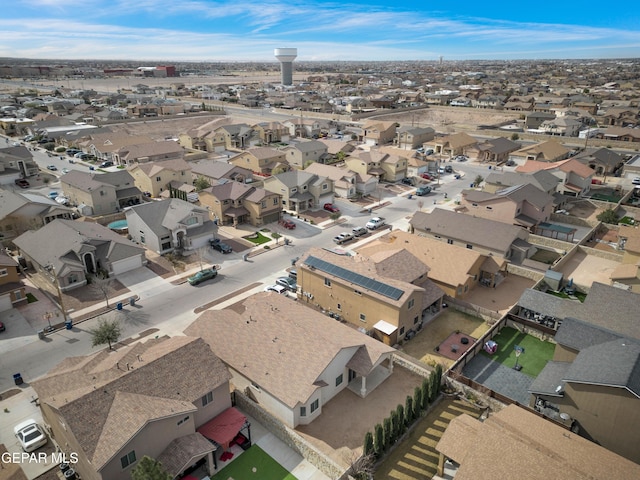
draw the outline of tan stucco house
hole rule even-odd
[[[282,204],[280,195],[267,190],[238,182],[232,181],[209,187],[199,192],[199,199],[200,205],[208,208],[211,216],[219,225],[235,225],[247,223],[255,227],[278,221],[281,215]]]

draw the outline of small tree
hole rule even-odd
[[[97,275],[91,277],[91,282],[88,286],[89,290],[96,293],[101,295],[105,299],[107,308],[109,307],[109,294],[111,291],[113,284],[113,279],[107,276]]]
[[[375,453],[373,435],[370,431],[367,431],[364,438],[363,453],[364,456],[370,456],[374,454]]]
[[[484,179],[481,175],[477,175],[474,180],[474,186],[480,186],[480,185],[484,180]]]
[[[403,405],[399,404],[397,405],[396,411],[398,419],[399,436],[400,436],[405,432],[406,428],[406,421],[405,416],[404,409]]]
[[[406,396],[405,405],[405,418],[407,426],[408,426],[413,422],[414,418],[413,398],[409,395]]]
[[[383,426],[380,424],[376,424],[374,431],[375,431],[374,444],[374,448],[376,456],[381,457],[384,452],[384,435]]]
[[[430,395],[429,388],[429,382],[427,378],[423,378],[421,386],[422,396],[423,406],[423,410],[426,410],[428,408]]]
[[[194,181],[194,185],[197,191],[199,192],[211,186],[209,181],[203,176],[198,176],[198,178]]]
[[[430,395],[429,399],[430,403],[433,403],[437,395],[438,390],[436,386],[436,384],[437,380],[435,371],[432,371],[429,377]]]
[[[513,133],[511,136],[511,140],[515,142],[515,141],[519,140],[520,137],[519,136],[517,133]]]
[[[160,462],[145,455],[132,470],[131,475],[132,480],[172,480],[173,476],[166,471]]]
[[[115,320],[109,321],[105,319],[100,319],[97,327],[89,331],[92,337],[92,347],[99,346],[108,343],[110,351],[112,348],[112,344],[117,342],[121,334],[121,328],[119,322]]]
[[[384,440],[385,450],[387,450],[391,444],[392,442],[392,426],[391,419],[388,417],[383,420],[383,426]]]
[[[598,214],[596,218],[601,222],[614,225],[618,224],[619,217],[613,209],[609,208],[603,211]]]
[[[414,403],[414,418],[419,418],[423,409],[423,405],[422,392],[421,387],[417,386],[419,387],[415,387],[414,392],[413,405]]]
[[[338,220],[341,216],[343,214],[339,211],[337,212],[335,212],[331,213],[330,217],[334,222]]]

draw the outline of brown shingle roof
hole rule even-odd
[[[275,293],[261,292],[246,299],[232,310],[206,311],[185,330],[186,335],[200,335],[224,362],[292,409],[300,402],[305,403],[318,388],[316,382],[321,379],[328,365],[341,351],[352,351],[351,357],[353,364],[363,376],[368,374],[373,366],[378,364],[395,350],[359,332],[307,307]]]

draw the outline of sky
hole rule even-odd
[[[541,0],[534,2],[513,1],[509,2],[401,0],[336,1],[272,0],[264,1],[232,0],[4,0],[0,19],[0,57],[43,59],[69,59],[230,62],[275,62],[274,48],[298,48],[298,61],[344,61],[459,60],[577,59],[640,58],[640,3],[631,1],[614,4],[592,0],[576,2]]]

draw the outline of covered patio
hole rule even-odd
[[[182,478],[187,478],[188,474],[202,465],[206,465],[207,472],[212,473],[215,469],[215,463],[214,454],[216,447],[198,432],[174,439],[159,456],[158,460],[166,470],[173,478],[183,476]]]
[[[214,457],[214,463],[217,471],[217,463],[218,459],[224,462],[231,459],[235,455],[230,451],[232,445],[239,445],[244,451],[251,446],[251,425],[245,416],[234,407],[230,407],[208,422],[198,428],[197,432],[207,439],[220,450],[220,454]]]

